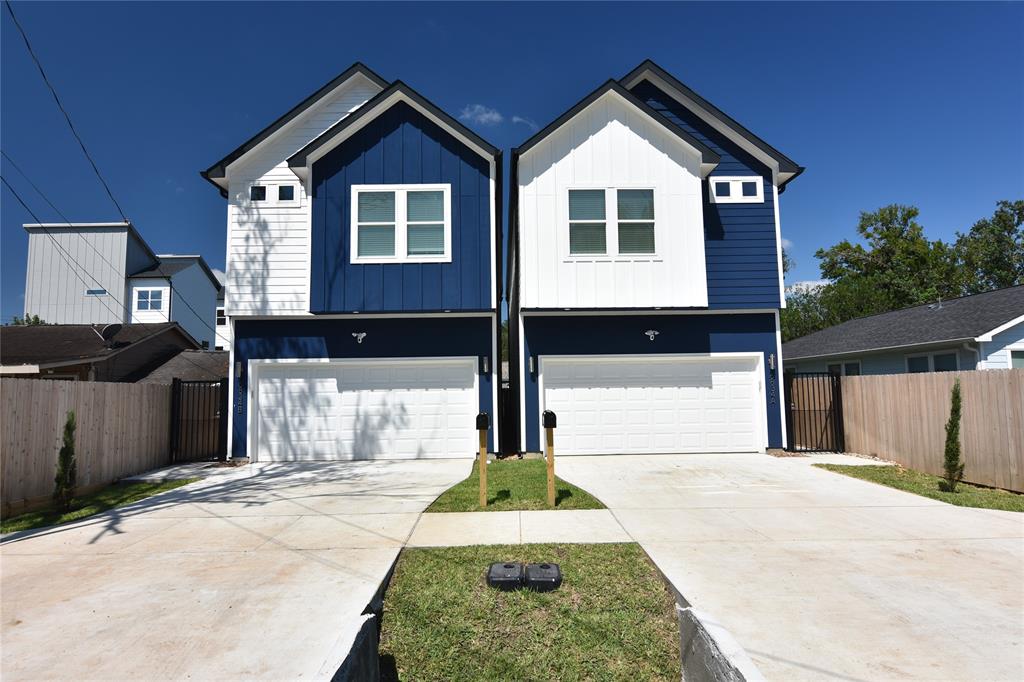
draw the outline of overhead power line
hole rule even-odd
[[[29,54],[37,67],[44,82],[50,91],[58,107],[62,113],[71,131],[100,182],[103,186],[108,196],[125,222],[129,222],[124,212],[114,196],[109,186],[103,177],[75,127],[67,110],[49,79],[24,30],[13,11],[10,1],[5,0],[6,7],[23,40]]]

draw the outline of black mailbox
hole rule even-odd
[[[556,414],[552,411],[546,409],[543,413],[543,428],[547,429],[550,428],[556,428],[557,424]]]
[[[488,413],[481,412],[477,415],[476,420],[476,430],[488,430],[490,426],[490,421]]]

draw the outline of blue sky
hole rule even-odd
[[[157,252],[201,252],[213,267],[224,267],[225,201],[198,174],[352,63],[360,59],[387,79],[402,79],[453,115],[475,105],[497,112],[469,123],[488,140],[506,150],[531,135],[530,122],[544,125],[609,77],[621,77],[645,58],[651,58],[808,170],[788,188],[781,201],[782,229],[797,265],[789,281],[818,278],[814,250],[854,235],[858,212],[897,202],[917,205],[929,237],[947,239],[993,211],[996,200],[1024,198],[1024,3],[715,4],[463,4],[83,3],[71,4],[14,2],[14,7],[44,65],[124,210]],[[70,134],[4,10],[0,51],[0,141],[6,151],[72,221],[102,221],[118,217]],[[27,238],[20,224],[32,220],[4,189],[0,214],[0,317],[22,313]],[[43,220],[59,219],[6,162],[1,170]]]

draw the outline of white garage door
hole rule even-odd
[[[544,408],[556,412],[557,420],[556,454],[622,454],[712,452],[749,452],[763,449],[763,403],[757,357],[582,356],[570,358],[541,358]]]
[[[472,457],[475,451],[476,435],[474,424],[478,406],[475,357],[450,360],[374,361],[343,361],[313,364],[263,364],[257,369],[257,461],[384,459],[447,457]]]

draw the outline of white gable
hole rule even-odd
[[[520,301],[523,308],[575,308],[694,307],[707,305],[700,167],[702,159],[697,151],[614,93],[609,91],[519,158]],[[655,255],[570,257],[568,247],[568,190],[575,188],[653,188],[655,203]]]

